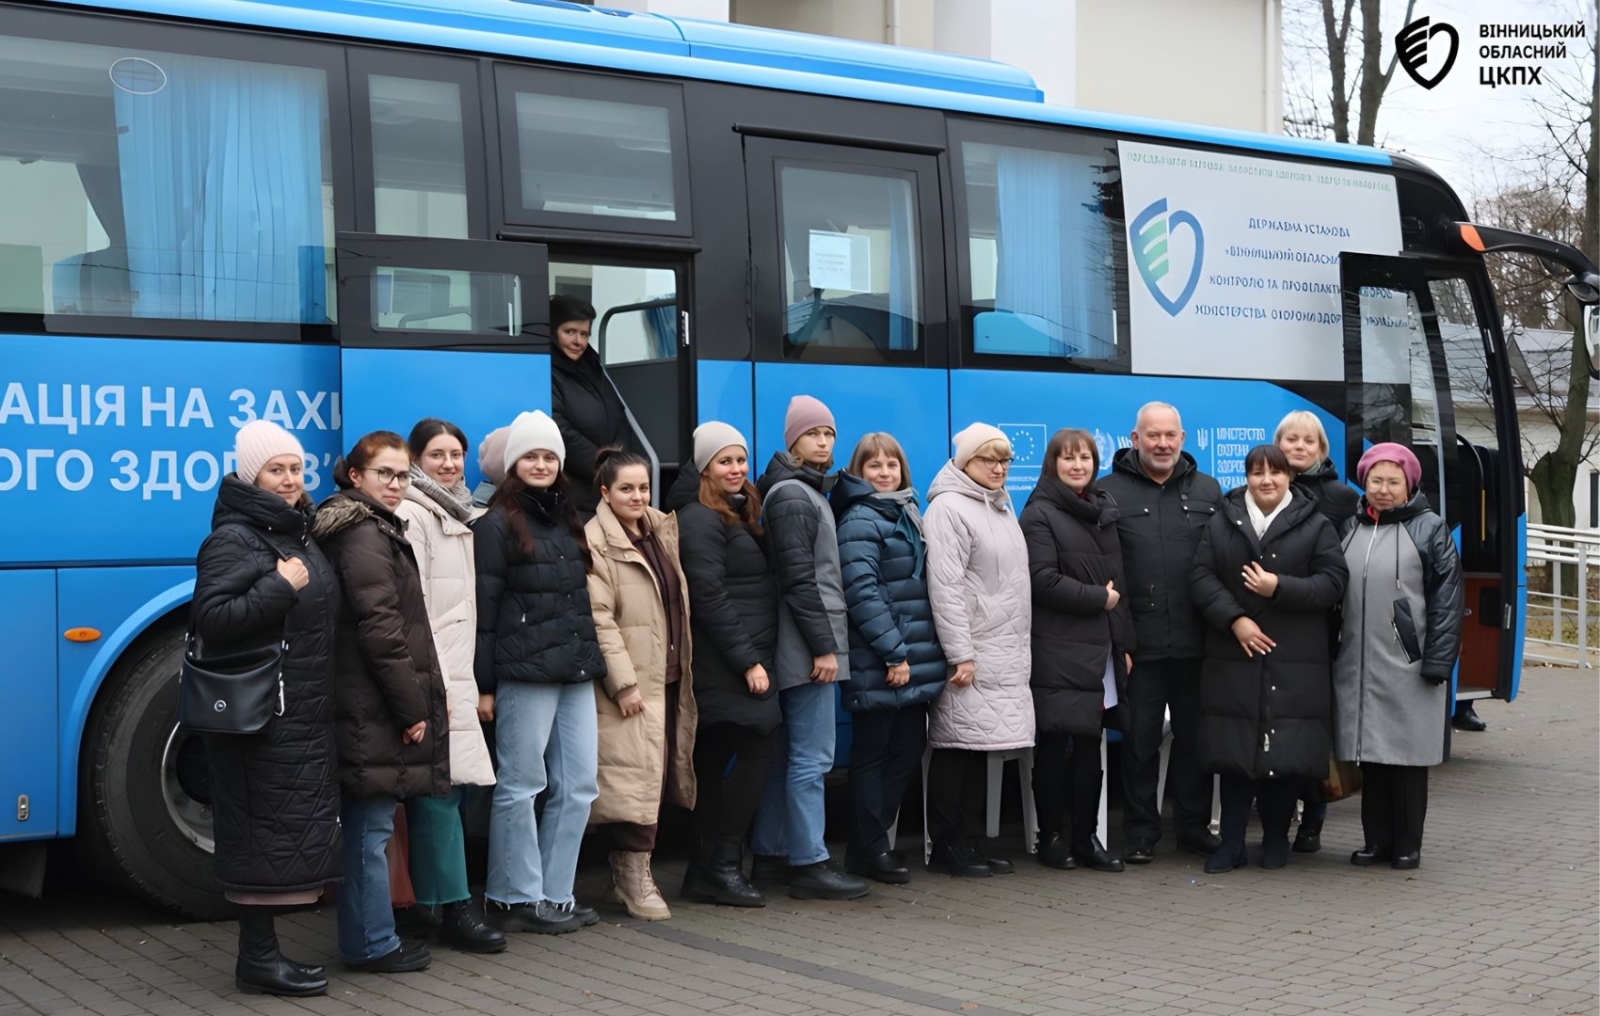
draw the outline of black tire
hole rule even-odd
[[[233,913],[216,881],[211,850],[172,815],[163,786],[163,759],[176,725],[177,680],[183,649],[183,629],[172,626],[137,644],[114,669],[101,690],[87,723],[81,755],[79,839],[94,874],[167,911],[211,921]],[[204,754],[195,743],[187,748],[190,780],[206,781],[209,773],[193,769],[204,764]]]

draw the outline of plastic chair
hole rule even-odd
[[[1038,825],[1032,789],[1033,747],[1018,749],[986,752],[986,836],[992,840],[999,835],[1003,772],[1005,763],[1014,760],[1018,762],[1019,786],[1022,804],[1026,853],[1036,853]],[[931,861],[932,842],[928,832],[928,774],[933,749],[929,746],[924,753],[922,763],[923,787],[924,865]]]

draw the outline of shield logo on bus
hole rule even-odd
[[[1167,199],[1163,197],[1153,202],[1136,217],[1129,227],[1133,259],[1148,290],[1159,305],[1171,316],[1176,317],[1185,307],[1195,292],[1203,268],[1204,236],[1200,222],[1192,213],[1182,210],[1168,211]],[[1188,227],[1192,234],[1193,257],[1187,278],[1175,296],[1163,288],[1162,281],[1171,273],[1170,248],[1173,235],[1180,227]]]

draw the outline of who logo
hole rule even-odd
[[[1151,203],[1130,224],[1130,247],[1140,275],[1153,298],[1169,316],[1176,317],[1192,298],[1200,278],[1203,265],[1204,235],[1200,222],[1193,214],[1185,210],[1169,211],[1167,199],[1163,197]],[[1180,277],[1172,272],[1173,255],[1182,252],[1173,248],[1173,242],[1178,230],[1186,226],[1191,234],[1192,258],[1186,278],[1174,293],[1171,280],[1164,282],[1170,274],[1176,279]]]
[[[1456,28],[1445,22],[1433,23],[1428,15],[1414,20],[1401,29],[1395,38],[1397,59],[1410,77],[1423,88],[1431,90],[1441,82],[1452,68],[1457,58],[1460,40]],[[1434,36],[1443,34],[1448,47],[1433,44]],[[1432,75],[1424,73],[1424,66],[1438,68]]]

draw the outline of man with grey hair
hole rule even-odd
[[[1149,863],[1162,832],[1161,803],[1156,796],[1164,714],[1170,713],[1172,737],[1167,779],[1179,847],[1209,857],[1219,844],[1209,830],[1212,778],[1198,768],[1195,756],[1205,624],[1191,600],[1189,575],[1200,536],[1218,509],[1222,495],[1217,480],[1199,470],[1193,457],[1182,451],[1185,435],[1178,409],[1164,402],[1150,402],[1139,408],[1130,448],[1117,451],[1102,487],[1114,497],[1121,511],[1118,524],[1128,587],[1122,594],[1129,599],[1137,643],[1124,708],[1122,763],[1126,801],[1124,823],[1127,863]]]

